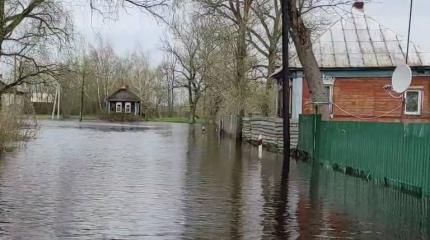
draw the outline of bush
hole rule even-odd
[[[31,116],[25,116],[16,112],[2,110],[4,111],[0,111],[0,153],[2,152],[9,151],[15,148],[30,138],[35,137],[37,130],[37,124],[36,120]]]

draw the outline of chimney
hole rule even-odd
[[[355,9],[363,11],[364,9],[364,1],[362,0],[356,0],[353,4],[353,8],[355,8]]]

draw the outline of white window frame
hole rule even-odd
[[[329,97],[328,101],[329,101],[328,105],[330,114],[333,114],[333,99],[334,91],[335,77],[324,75],[323,76],[323,83],[324,87],[329,87]]]
[[[125,113],[131,113],[131,102],[126,102],[125,105]]]
[[[116,108],[116,113],[121,113],[122,111],[122,103],[121,102],[117,102],[115,106],[116,106],[115,110]]]
[[[413,88],[406,90],[404,93],[404,102],[405,100],[404,107],[404,114],[407,115],[417,115],[415,116],[421,115],[422,108],[423,92],[421,88]],[[414,112],[408,112],[407,109],[407,93],[410,92],[417,92],[418,94],[418,102],[417,107],[418,105],[418,111]]]

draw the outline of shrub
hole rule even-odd
[[[0,153],[2,152],[9,151],[15,148],[30,138],[34,137],[37,132],[37,123],[33,115],[23,115],[13,111],[8,111],[4,110],[0,112]]]

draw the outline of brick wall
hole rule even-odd
[[[380,117],[376,119],[369,119],[369,121],[400,121],[401,117],[409,121],[413,122],[430,121],[430,76],[415,76],[410,87],[422,87],[422,114],[419,116],[401,115],[404,109],[401,98],[393,98],[384,87],[391,84],[391,78],[387,77],[345,78],[336,78],[333,94],[333,102],[338,106],[333,106],[333,113],[334,119],[345,119],[362,121],[367,119],[359,119],[362,118]],[[307,114],[315,112],[311,103],[308,85],[305,80],[303,87],[303,113]],[[359,118],[350,116],[352,115],[360,117]],[[391,95],[400,96],[394,93]]]

